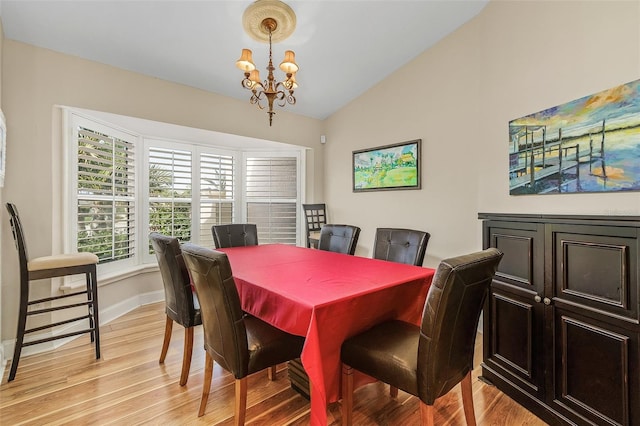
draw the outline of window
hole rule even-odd
[[[244,221],[257,224],[260,243],[278,243],[296,244],[298,240],[298,218],[300,186],[301,150],[249,153],[237,148],[226,149],[208,144],[145,137],[70,111],[67,118],[70,124],[66,170],[71,189],[67,194],[69,215],[65,214],[67,230],[66,249],[96,253],[100,260],[98,267],[100,272],[124,273],[129,268],[156,261],[147,236],[153,231],[213,248],[211,226]]]
[[[184,150],[156,148],[152,147],[148,151],[149,221],[149,231],[175,237],[184,242],[191,240],[192,204],[192,153]]]
[[[253,154],[246,157],[245,186],[245,194],[247,223],[256,223],[258,232],[258,242],[263,243],[282,243],[295,245],[297,241],[298,181],[298,157],[258,156]]]
[[[77,251],[96,253],[101,264],[133,258],[136,253],[135,232],[136,228],[135,223],[136,206],[135,191],[136,186],[135,141],[130,135],[115,136],[116,131],[109,134],[92,127],[79,125],[75,127],[77,146],[77,171],[75,205],[76,218],[74,239]]]
[[[233,156],[202,153],[200,157],[200,213],[199,240],[201,244],[214,247],[211,227],[214,225],[234,223],[234,195],[235,181],[234,170],[235,164]]]

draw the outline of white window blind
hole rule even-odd
[[[297,219],[298,179],[298,157],[258,156],[248,156],[246,160],[245,193],[247,223],[256,223],[258,232],[258,239],[261,244],[268,243],[281,243],[295,245],[297,241]]]
[[[76,249],[81,252],[90,252],[97,255],[101,264],[133,257],[136,251],[135,236],[135,183],[135,151],[134,143],[83,127],[79,125],[76,129],[77,143],[77,234]]]
[[[70,111],[65,117],[65,175],[68,180],[65,192],[64,222],[65,250],[96,253],[100,260],[98,267],[100,274],[122,274],[134,270],[141,264],[156,262],[148,240],[149,233],[154,231],[213,248],[211,225],[253,221],[258,225],[260,243],[278,242],[292,244],[297,242],[297,213],[300,200],[301,160],[304,150],[248,151],[236,146],[231,149],[198,142],[191,142],[140,135],[113,124],[86,116],[83,112]]]
[[[151,147],[148,152],[149,176],[149,231],[159,233],[177,238],[181,241],[191,241],[192,193],[192,153],[186,150],[170,149]]]
[[[213,225],[232,223],[234,218],[234,191],[235,187],[234,176],[234,158],[229,155],[220,155],[208,153],[200,153],[200,230],[199,241],[201,245],[213,247],[212,229]]]

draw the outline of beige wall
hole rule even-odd
[[[436,266],[440,259],[481,248],[481,230],[477,212],[494,212],[639,215],[640,211],[640,193],[508,196],[508,121],[640,78],[640,1],[492,1],[476,18],[408,64],[327,120],[325,199],[329,206],[332,221],[356,224],[362,228],[357,254],[370,256],[376,226],[401,226],[425,230],[431,233],[425,265]],[[351,150],[416,139],[423,139],[423,190],[397,192],[351,193]]]
[[[6,39],[3,48],[3,75],[4,87],[2,103],[10,130],[6,182],[2,198],[18,205],[27,237],[30,258],[61,252],[61,237],[62,153],[60,115],[54,105],[63,105],[96,110],[227,133],[283,142],[313,148],[308,160],[307,193],[311,201],[322,196],[323,147],[319,143],[323,122],[279,110],[273,127],[269,127],[266,113],[249,104],[203,91]],[[11,241],[6,209],[2,208],[0,213],[2,236],[2,259],[5,266],[2,271],[2,342],[14,338],[17,318],[18,292],[17,254]],[[100,311],[107,310],[123,300],[161,288],[158,274],[143,274],[126,280],[100,288]]]

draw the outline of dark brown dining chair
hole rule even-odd
[[[258,245],[257,225],[253,224],[228,224],[224,225],[212,225],[212,231],[214,242],[216,248],[222,248],[246,246]]]
[[[417,230],[396,228],[377,228],[375,237],[373,258],[418,266],[422,266],[424,259],[428,242],[430,237],[429,233]]]
[[[184,387],[188,380],[193,351],[194,327],[202,324],[199,304],[190,282],[189,274],[183,259],[178,239],[160,234],[152,231],[149,236],[157,259],[164,287],[166,317],[164,339],[160,356],[159,363],[164,363],[170,343],[172,333],[173,323],[176,322],[184,327],[184,341],[182,366],[179,384]]]
[[[352,425],[353,387],[353,369],[357,370],[391,385],[391,396],[395,397],[399,388],[420,399],[421,424],[433,426],[433,406],[436,399],[446,394],[457,384],[461,382],[464,413],[467,425],[476,425],[473,407],[471,373],[473,366],[473,351],[477,327],[484,300],[502,255],[499,250],[491,248],[483,251],[444,260],[439,265],[428,293],[420,326],[396,320],[387,321],[345,341],[341,349],[341,359],[343,364],[342,417],[344,425]]]
[[[316,204],[304,204],[302,205],[305,216],[307,247],[310,248],[318,248],[321,227],[327,223],[326,204],[322,203],[318,203]]]
[[[90,332],[91,341],[95,344],[96,359],[100,359],[99,315],[98,308],[97,271],[96,266],[99,260],[95,254],[83,252],[79,253],[54,255],[29,259],[23,230],[17,208],[14,204],[8,202],[6,206],[10,216],[10,222],[14,239],[18,252],[20,276],[20,291],[19,314],[15,346],[8,381],[14,380],[23,347],[65,338]],[[31,283],[38,280],[81,274],[85,275],[86,285],[83,289],[63,294],[57,294],[42,298],[30,300]],[[36,327],[26,328],[27,317],[37,316],[44,322],[42,314],[69,309],[76,309],[83,306],[87,306],[87,314],[43,324]],[[87,320],[89,326],[72,332],[57,334],[49,337],[37,338],[24,342],[25,334],[39,332],[56,327],[73,323],[82,320]],[[55,302],[55,307],[51,302],[63,299],[66,302]],[[76,296],[83,296],[82,301]],[[40,289],[37,294],[42,294]]]
[[[184,258],[199,297],[204,333],[204,344],[206,353],[203,388],[198,416],[203,416],[206,407],[213,373],[213,361],[235,376],[236,401],[235,406],[235,425],[243,425],[246,413],[247,377],[255,372],[272,367],[300,356],[305,338],[286,333],[255,317],[248,315],[242,311],[239,295],[234,280],[230,264],[226,254],[188,243],[182,246]]]
[[[354,255],[360,231],[360,228],[356,226],[348,225],[327,224],[322,227],[318,245],[318,249],[339,253]]]

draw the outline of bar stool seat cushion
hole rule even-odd
[[[91,253],[81,252],[82,253],[67,254],[63,254],[39,257],[28,261],[27,268],[30,271],[37,271],[41,270],[77,266],[92,264],[97,264],[99,259],[95,254]]]

